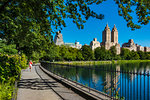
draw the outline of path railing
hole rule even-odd
[[[149,71],[144,70],[139,72],[135,70],[131,71],[123,70],[125,69],[120,69],[120,67],[114,67],[116,68],[110,67],[104,67],[94,66],[96,67],[86,66],[86,67],[74,65],[75,66],[67,65],[61,65],[52,63],[42,62],[41,61],[41,65],[51,72],[60,76],[66,79],[74,81],[80,83],[89,88],[89,93],[91,89],[96,91],[100,91],[105,93],[112,97],[112,99],[116,99],[135,100],[150,100],[150,81],[149,83],[150,77]],[[97,77],[94,73],[94,71],[98,71],[101,75],[99,76],[103,76],[103,81],[98,81],[99,79],[98,74]],[[82,76],[85,75],[84,77]],[[84,78],[86,79],[83,79]]]

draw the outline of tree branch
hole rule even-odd
[[[0,13],[5,10],[3,9],[12,1],[14,0],[9,0],[3,4],[0,8]]]

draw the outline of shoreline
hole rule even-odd
[[[88,65],[96,65],[109,64],[119,64],[132,63],[137,63],[146,62],[150,62],[150,60],[110,60],[108,61],[63,61],[49,62],[51,63],[56,64],[69,65],[83,65],[81,66]],[[48,62],[50,61],[46,61]]]

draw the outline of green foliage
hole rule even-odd
[[[11,100],[13,91],[14,89],[14,79],[12,78],[11,77],[7,83],[5,82],[0,83],[0,100]]]
[[[40,58],[40,60],[53,61],[59,61],[64,60],[68,61],[83,60],[84,59],[80,50],[78,50],[78,49],[63,45],[61,46],[57,46],[53,44],[51,44],[51,45],[47,50],[46,49],[44,54],[43,57]]]
[[[94,56],[94,54],[91,48],[89,47],[91,46],[85,45],[83,47],[82,45],[81,51],[84,58],[84,60],[93,60]]]
[[[102,48],[99,47],[95,49],[94,52],[94,53],[96,60],[102,60],[103,59],[105,54],[104,53]]]
[[[150,57],[149,53],[138,51],[139,52],[131,51],[128,49],[122,48],[121,50],[121,54],[119,55],[116,54],[116,51],[115,46],[111,47],[110,50],[106,50],[105,47],[99,47],[94,50],[94,54],[93,52],[89,46],[85,45],[79,50],[80,49],[78,49],[63,45],[59,46],[57,46],[53,44],[51,44],[47,50],[46,48],[44,52],[41,57],[36,55],[33,57],[32,55],[32,60],[35,57],[37,59],[41,58],[41,60],[52,61],[78,61],[87,60],[85,61],[90,60],[139,60],[139,59],[143,60],[150,59]]]
[[[110,49],[112,55],[111,55],[114,59],[117,55],[117,53],[116,46],[112,46]]]
[[[121,48],[121,54],[120,55],[123,60],[128,59],[129,61],[130,51],[130,50],[123,48]]]
[[[147,52],[137,51],[139,52],[137,52],[140,57],[141,60],[150,59],[150,54]]]
[[[145,58],[149,60],[150,60],[150,52],[145,52],[145,56],[147,56]]]
[[[25,54],[22,54],[19,62],[20,64],[21,69],[24,69],[28,67],[27,64],[27,56],[26,58]]]
[[[17,50],[22,51],[29,57],[27,58],[31,58],[33,52],[33,56],[35,56],[35,52],[38,53],[36,52],[40,53],[43,50],[48,47],[50,42],[51,44],[53,39],[51,34],[62,28],[66,26],[65,19],[65,18],[69,18],[73,20],[73,23],[75,23],[79,29],[83,27],[83,23],[87,22],[85,20],[89,18],[91,16],[100,19],[104,18],[102,14],[98,15],[93,11],[86,5],[90,5],[87,0],[84,4],[83,1],[68,1],[58,0],[38,1],[38,2],[34,0],[26,1],[14,0],[16,1],[7,0],[9,1],[2,0],[0,4],[0,25],[1,23],[0,30],[0,38],[8,40],[7,41],[7,43],[12,43],[16,44],[16,46]]]
[[[138,60],[140,57],[137,52],[133,51],[131,51],[127,59],[132,60]]]
[[[59,53],[62,60],[72,61],[79,60],[83,60],[84,59],[80,50],[78,50],[78,49],[67,46],[61,46],[60,49]]]
[[[27,61],[25,57],[25,55],[22,55],[21,57],[18,55],[6,56],[8,55],[0,55],[0,62],[1,60],[0,65],[0,82],[4,81],[8,81],[11,77],[14,77],[16,79],[18,78],[18,74],[19,76],[21,72],[21,68],[26,68]]]
[[[0,38],[7,40],[7,43],[12,44],[12,43],[16,44],[16,47],[18,51],[23,51],[24,54],[29,58],[37,56],[40,57],[42,52],[49,46],[49,43],[52,43],[52,39],[53,39],[51,34],[55,32],[63,27],[66,27],[65,19],[68,18],[72,19],[73,23],[75,23],[79,29],[83,29],[84,27],[84,23],[91,17],[99,19],[103,19],[105,15],[99,14],[98,14],[91,9],[90,10],[90,5],[94,4],[98,4],[97,5],[101,3],[106,0],[51,0],[41,0],[37,2],[36,0],[29,0],[31,1],[23,0],[24,1],[18,0],[1,0],[0,5]],[[144,25],[148,24],[150,19],[149,12],[149,7],[150,1],[146,0],[139,1],[137,0],[126,1],[124,0],[114,0],[118,6],[119,7],[118,11],[119,15],[124,17],[123,18],[127,21],[127,26],[132,28],[134,30],[135,28],[139,29],[140,25]],[[9,54],[15,54],[18,52],[13,48],[15,47],[11,45],[6,48],[0,49],[1,54],[2,53],[6,52]],[[134,25],[132,14],[134,10],[137,16],[138,20],[139,25],[135,24]],[[75,57],[73,58],[66,58],[69,59],[75,59]],[[72,54],[68,54],[69,57]],[[131,9],[131,8],[135,8],[136,9]]]
[[[112,59],[112,55],[111,57],[112,54],[110,50],[106,50],[103,46],[101,47],[99,47],[95,49],[94,53],[96,60],[108,60]]]
[[[17,55],[12,55],[10,56],[1,54],[0,57],[0,62],[1,60],[0,65],[0,100],[10,100],[12,97],[13,92],[14,88],[14,83],[16,79],[17,81],[19,77],[20,79],[21,68],[26,68],[27,66],[27,62],[26,57],[23,53],[21,56]]]
[[[150,1],[148,0],[129,0],[131,1],[125,0],[113,0],[117,3],[115,4],[118,4],[119,9],[118,10],[119,15],[125,17],[123,18],[127,21],[127,25],[129,28],[130,26],[132,30],[137,29],[138,29],[142,26],[139,25],[145,25],[149,23],[150,18],[149,14],[150,10]],[[133,17],[133,14],[136,14],[137,16],[137,18],[138,22],[137,20],[136,25],[134,21],[133,23],[133,19],[135,21]],[[137,24],[138,23],[140,24]]]
[[[9,80],[10,77],[14,77],[17,78],[21,71],[21,69],[19,65],[19,56],[15,55],[16,56],[10,56],[0,55],[0,62],[1,60],[0,65],[0,81],[4,81],[7,80],[5,81]]]
[[[76,59],[77,61],[81,61],[85,59],[84,58],[82,55],[81,50],[79,50],[77,51],[77,55]]]
[[[38,62],[38,61],[40,58],[40,53],[39,53],[35,51],[33,51],[31,57],[32,61]]]
[[[140,51],[137,52],[140,57],[141,61],[142,60],[146,59],[146,56],[144,52]]]
[[[16,45],[14,44],[7,45],[6,42],[7,41],[1,40],[0,41],[0,53],[5,54],[11,55],[12,54],[17,54],[18,52],[18,50],[16,50]]]

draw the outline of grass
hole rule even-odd
[[[58,62],[53,62],[56,64],[71,65],[79,65],[83,66],[90,65],[94,65],[107,64],[111,64],[113,62],[109,61],[74,61],[68,62],[64,61],[66,62],[60,61]]]
[[[92,65],[96,65],[109,64],[120,64],[129,63],[133,63],[146,62],[150,62],[150,60],[113,60],[111,61],[69,61],[71,62],[63,61],[54,62],[52,63],[57,64],[70,65],[78,65],[83,66]]]
[[[150,62],[150,60],[119,60],[115,63],[119,64],[130,63],[137,63],[146,62]]]

